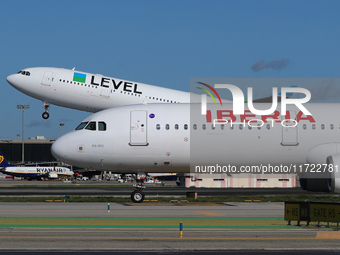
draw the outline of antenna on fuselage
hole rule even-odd
[[[147,96],[145,96],[145,98],[142,103],[143,104],[147,104]]]
[[[75,67],[73,67],[72,70],[75,70]]]

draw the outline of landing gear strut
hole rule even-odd
[[[51,106],[47,103],[43,102],[43,107],[45,110],[46,111],[42,114],[42,118],[44,119],[48,119],[49,117],[49,112],[48,114],[49,106]]]
[[[142,203],[144,199],[145,196],[143,192],[142,191],[143,188],[145,188],[145,186],[143,186],[143,182],[145,181],[146,177],[146,173],[142,172],[138,172],[136,176],[136,181],[137,183],[133,186],[136,187],[136,190],[132,192],[131,196],[131,200],[135,203]]]

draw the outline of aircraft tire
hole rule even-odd
[[[143,192],[138,190],[134,190],[136,191],[132,192],[131,196],[131,200],[135,203],[142,203],[144,199],[144,195],[145,196]]]
[[[44,119],[48,119],[49,117],[49,113],[48,112],[44,112],[42,115],[43,120]]]

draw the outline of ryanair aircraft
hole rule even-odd
[[[61,177],[72,177],[75,173],[68,168],[64,167],[52,167],[38,166],[34,167],[18,166],[14,166],[9,164],[4,157],[0,151],[0,172],[1,172],[8,175],[18,177],[27,177],[30,179],[36,179],[41,180],[45,178],[45,177],[49,179],[57,179]]]

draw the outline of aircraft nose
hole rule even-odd
[[[6,79],[6,80],[9,84],[13,86],[14,82],[14,78],[15,80],[14,76],[16,75],[13,74],[11,75],[9,75]]]
[[[68,149],[68,142],[67,135],[64,135],[59,138],[52,144],[51,148],[51,152],[54,157],[58,160],[63,162],[67,162],[68,155],[67,157]]]
[[[20,91],[22,91],[22,85],[19,81],[18,76],[17,74],[11,74],[13,75],[9,75],[6,79],[7,82],[13,87],[19,90]]]

